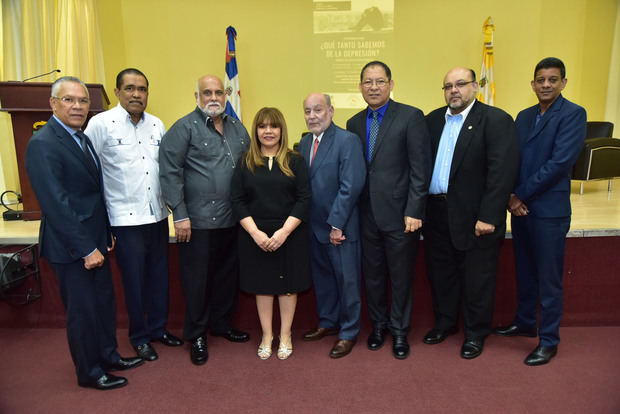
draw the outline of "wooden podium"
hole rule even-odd
[[[49,102],[51,91],[51,83],[43,82],[0,82],[0,110],[11,113],[12,123],[24,211],[22,216],[23,220],[39,220],[41,215],[40,209],[26,172],[25,163],[25,156],[27,144],[33,133],[45,124],[52,114]],[[87,84],[91,102],[88,119],[94,115],[107,109],[110,102],[104,89],[101,84]]]

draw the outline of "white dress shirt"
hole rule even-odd
[[[444,194],[448,192],[450,172],[454,151],[458,137],[467,117],[473,106],[475,99],[468,105],[468,107],[458,114],[452,114],[451,110],[448,106],[445,116],[446,122],[442,131],[436,157],[430,184],[429,189],[429,194]]]
[[[127,226],[140,225],[158,222],[167,217],[169,213],[162,197],[159,179],[159,147],[165,131],[162,121],[145,111],[137,125],[133,122],[129,113],[119,104],[114,108],[94,116],[89,122],[85,132],[92,142],[101,162],[104,186],[104,194],[111,226]]]

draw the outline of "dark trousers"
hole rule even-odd
[[[85,270],[83,259],[69,264],[50,263],[58,278],[60,293],[66,312],[66,327],[70,353],[75,366],[78,381],[85,382],[90,382],[99,378],[105,373],[102,366],[115,363],[120,359],[117,349],[115,304],[113,284],[110,271],[109,261],[107,257],[103,266],[92,270]]]
[[[360,321],[361,299],[360,295],[361,283],[361,271],[360,266],[361,254],[359,241],[350,241],[346,240],[340,245],[336,246],[330,243],[326,244],[320,243],[313,234],[311,238],[311,254],[312,275],[316,297],[319,320],[319,326],[330,329],[339,329],[339,339],[348,340],[355,340],[360,329]]]
[[[189,341],[205,334],[208,327],[212,332],[227,332],[230,328],[230,323],[236,309],[238,298],[239,271],[237,237],[237,226],[228,228],[207,230],[203,229],[192,229],[190,243],[178,243],[180,276],[183,291],[186,303],[186,316],[183,336]]]
[[[446,200],[439,200],[430,197],[427,206],[427,220],[424,224],[424,234],[427,269],[432,295],[435,320],[435,328],[446,330],[458,326],[459,302],[462,302],[465,339],[485,338],[491,332],[492,324],[497,266],[500,247],[503,237],[493,234],[480,237],[493,237],[494,239],[479,243],[475,242],[472,248],[465,250],[459,250],[454,247],[451,238],[448,217],[448,206]]]
[[[361,230],[362,266],[370,318],[374,329],[390,329],[393,335],[406,335],[410,328],[410,322],[413,299],[412,295],[413,287],[414,267],[417,254],[419,238],[419,231],[411,233],[404,233],[404,220],[402,229],[391,231],[383,231],[378,228],[371,211],[370,206],[366,205],[361,212]],[[391,295],[391,303],[388,307],[389,288]]]
[[[168,241],[169,237],[168,222],[167,218],[156,223],[134,226],[124,226],[112,227],[112,232],[116,239],[116,247],[114,251],[121,271],[125,297],[125,301],[129,319],[129,338],[133,346],[141,345],[163,336],[168,313]]]
[[[563,299],[563,293],[562,282],[564,263],[566,236],[570,226],[570,217],[552,218],[538,218],[530,215],[522,217],[512,217],[511,222],[512,226],[513,244],[517,273],[518,299],[518,307],[514,323],[521,327],[535,327],[537,322],[538,307],[540,306],[540,326],[539,330],[540,344],[544,346],[555,346],[560,342],[559,328],[562,315]]]

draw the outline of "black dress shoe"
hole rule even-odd
[[[434,328],[427,333],[423,339],[423,342],[427,344],[437,344],[443,342],[446,338],[448,336],[457,332],[457,328],[453,328],[446,330],[438,329]]]
[[[174,347],[183,345],[184,342],[179,338],[176,337],[168,332],[164,332],[163,336],[159,338],[155,339],[155,340],[164,344],[164,345]]]
[[[385,340],[385,336],[388,330],[380,328],[375,328],[370,334],[367,341],[367,345],[368,349],[373,350],[379,350],[383,345]]]
[[[336,335],[340,332],[336,329],[331,329],[322,327],[318,327],[314,329],[303,334],[302,339],[305,341],[314,341],[319,340],[325,337],[325,336]]]
[[[407,336],[405,335],[393,335],[393,346],[392,348],[393,356],[398,359],[404,359],[408,357],[410,352],[410,347],[408,343]]]
[[[529,354],[524,361],[525,364],[529,366],[536,366],[545,364],[549,362],[557,353],[557,346],[539,346]]]
[[[125,386],[128,382],[126,378],[122,377],[115,376],[110,374],[104,374],[99,378],[95,381],[90,382],[86,382],[78,381],[78,385],[82,387],[86,387],[101,390],[106,390],[118,388]]]
[[[499,335],[510,337],[514,336],[537,337],[537,330],[536,326],[528,328],[522,328],[514,324],[512,324],[506,327],[498,327],[493,330],[493,333]]]
[[[139,345],[134,347],[135,350],[137,354],[137,356],[147,361],[154,361],[158,359],[158,355],[154,348],[149,344],[151,343],[144,343],[146,344]]]
[[[472,359],[477,357],[483,352],[484,339],[478,339],[467,339],[463,344],[461,350],[461,357],[468,359]]]
[[[105,371],[122,371],[132,369],[138,367],[144,363],[144,359],[140,357],[135,357],[125,358],[121,357],[116,363],[108,365],[104,365],[103,367]]]
[[[193,364],[197,365],[201,365],[207,362],[208,358],[208,354],[207,347],[206,338],[201,336],[194,340],[191,345],[190,358]]]
[[[245,342],[249,341],[250,337],[248,333],[232,328],[225,332],[211,332],[211,336],[222,337],[226,339],[231,342]]]

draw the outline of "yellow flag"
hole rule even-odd
[[[494,105],[495,97],[495,85],[493,72],[494,62],[494,35],[495,27],[491,17],[488,17],[483,25],[484,42],[483,43],[483,56],[479,79],[479,88],[477,96],[477,99],[482,102],[490,105]]]

